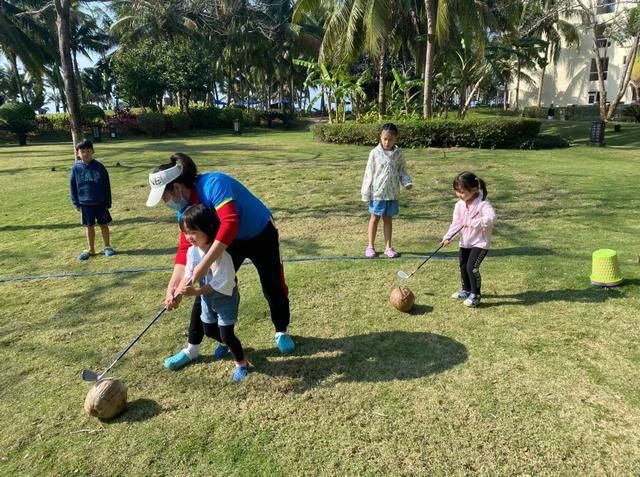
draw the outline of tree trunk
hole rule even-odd
[[[624,73],[620,81],[619,88],[615,98],[610,103],[606,116],[606,120],[611,120],[620,101],[624,95],[629,84],[632,71],[636,59],[638,47],[640,40],[640,32],[634,38],[633,42],[628,54],[626,63]]]
[[[427,37],[425,61],[424,73],[423,102],[423,117],[428,119],[432,117],[432,107],[433,73],[435,46],[436,7],[436,0],[425,0],[425,7],[427,19]]]
[[[82,137],[82,130],[80,120],[80,105],[71,55],[70,38],[70,14],[71,0],[54,0],[56,15],[56,24],[60,56],[63,81],[65,90],[65,94],[69,110],[69,116],[72,136],[72,140],[74,145],[80,141]],[[73,152],[75,158],[75,146]]]
[[[378,99],[378,116],[381,121],[384,117],[385,111],[385,96],[386,56],[386,43],[383,39],[382,43],[380,53],[378,73],[379,78]]]
[[[9,57],[12,67],[14,74],[14,78],[16,83],[16,87],[21,99],[22,103],[27,103],[26,96],[25,98],[22,86],[22,80],[18,68],[16,55],[10,52]]]
[[[77,81],[78,91],[80,102],[82,105],[84,102],[84,97],[83,92],[82,81],[77,60],[77,52],[75,48],[72,51],[72,55],[73,65],[75,77]]]
[[[519,90],[521,71],[521,62],[519,57],[518,56],[517,65],[516,77],[515,102],[515,111],[519,111]]]
[[[470,103],[475,95],[476,95],[479,89],[480,85],[485,78],[484,74],[474,85],[471,92],[468,96],[460,112],[460,118],[464,118],[469,107]]]

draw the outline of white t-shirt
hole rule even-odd
[[[212,265],[207,274],[201,281],[201,286],[209,285],[216,291],[228,296],[232,295],[235,284],[235,271],[232,259],[228,252],[224,251]],[[193,274],[194,269],[202,260],[206,252],[193,245],[187,250],[187,262],[186,266],[185,277],[190,278]]]

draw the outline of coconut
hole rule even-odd
[[[102,419],[110,419],[118,415],[126,408],[127,402],[127,387],[120,380],[114,379],[104,379],[97,382],[89,391],[85,399],[84,406],[85,411],[90,415]]]
[[[405,287],[397,287],[392,290],[389,301],[397,310],[404,312],[409,312],[413,308],[415,301],[415,297],[409,288]]]

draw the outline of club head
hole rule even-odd
[[[81,374],[82,380],[87,381],[97,381],[101,378],[98,374],[93,371],[86,369],[84,369]]]
[[[401,270],[397,272],[398,277],[399,277],[403,279],[408,279],[409,277],[409,275],[405,272]]]

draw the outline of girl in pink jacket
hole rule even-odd
[[[490,247],[492,230],[496,218],[494,210],[490,202],[485,198],[488,196],[485,182],[473,173],[465,171],[460,173],[453,181],[453,187],[458,200],[454,209],[452,222],[442,241],[442,245],[448,245],[456,231],[460,230],[460,268],[462,288],[451,296],[455,299],[464,299],[464,304],[469,307],[477,307],[480,303],[481,276],[479,270],[480,265],[486,256]]]

